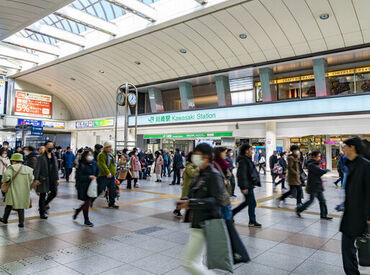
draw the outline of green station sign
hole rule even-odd
[[[223,137],[232,137],[232,132],[214,132],[212,133],[196,133],[176,134],[166,134],[148,135],[144,135],[144,139],[156,139],[175,138],[204,138]]]

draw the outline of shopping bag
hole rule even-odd
[[[356,242],[356,246],[358,250],[359,265],[369,267],[370,265],[370,233],[366,235],[357,239]]]
[[[226,271],[233,273],[233,259],[231,245],[228,232],[225,223],[224,219],[212,219],[210,220],[206,220],[203,225],[206,240],[207,254],[207,265],[208,269],[218,269]]]
[[[128,174],[128,170],[120,170],[118,178],[120,180],[126,180],[127,174]]]
[[[250,261],[250,258],[247,251],[245,246],[240,237],[235,227],[232,219],[226,220],[226,224],[228,231],[232,248],[233,257],[234,261],[234,264],[241,263],[246,263]]]
[[[87,192],[88,197],[92,198],[96,198],[98,195],[98,186],[96,178],[92,180],[89,185]]]

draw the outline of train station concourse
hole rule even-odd
[[[0,0],[0,274],[177,274],[205,275],[212,274],[266,274],[349,275],[370,274],[370,0]]]

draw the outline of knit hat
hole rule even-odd
[[[106,141],[105,143],[104,141],[104,148],[111,147],[112,147],[112,143],[110,141]]]
[[[10,161],[23,162],[23,155],[19,153],[14,153],[11,157]]]

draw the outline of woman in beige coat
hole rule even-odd
[[[156,182],[162,182],[161,177],[162,169],[162,165],[163,167],[164,162],[163,158],[160,152],[158,151],[156,151],[155,154],[155,164],[154,171],[156,175]]]

